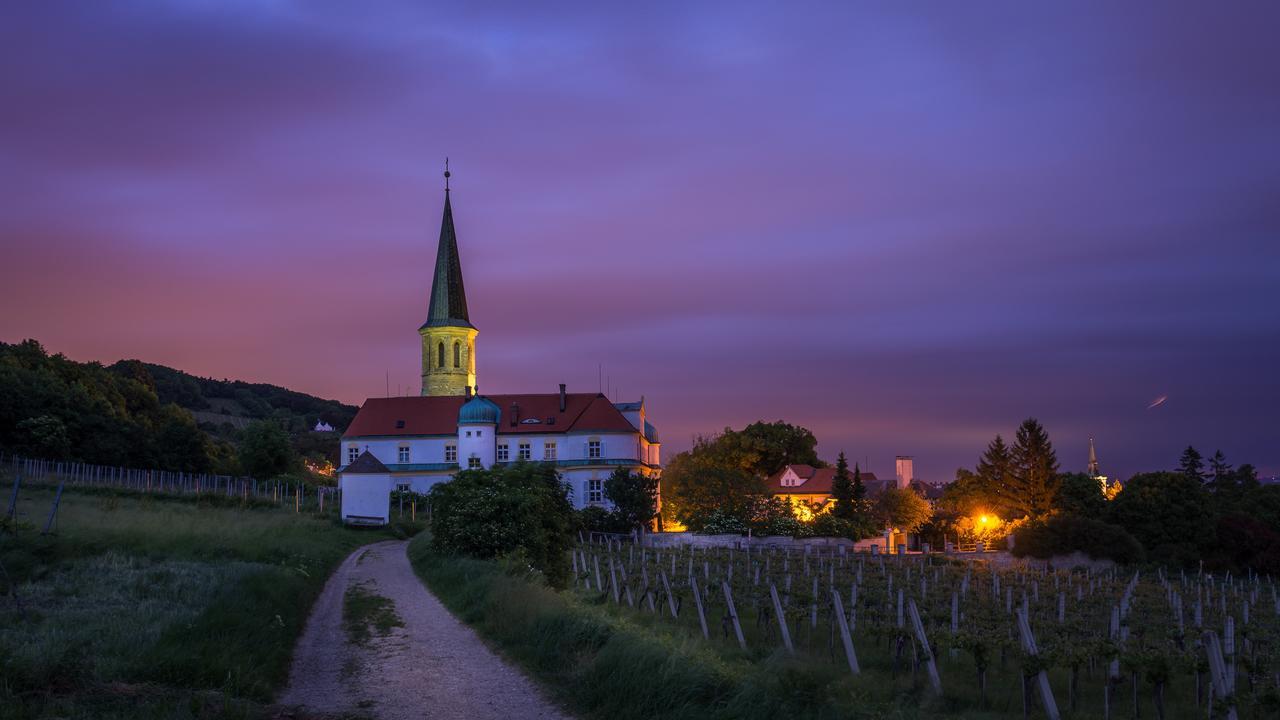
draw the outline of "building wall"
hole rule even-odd
[[[489,468],[494,464],[496,443],[495,425],[489,424],[477,424],[471,425],[459,426],[456,440],[458,451],[458,464],[463,469],[470,467],[470,458],[474,457],[479,458],[482,468]],[[443,462],[443,447],[440,451],[440,458],[437,462]]]
[[[342,474],[339,478],[342,501],[341,511],[344,522],[354,515],[364,518],[379,518],[381,525],[389,522],[389,507],[391,484],[390,474],[361,474]]]

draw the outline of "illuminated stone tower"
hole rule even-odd
[[[431,291],[428,318],[418,330],[422,340],[422,396],[464,395],[476,386],[475,341],[478,330],[470,323],[450,201],[448,164],[446,160],[445,181],[445,203]]]

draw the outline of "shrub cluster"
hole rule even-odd
[[[1143,558],[1143,549],[1141,544],[1122,527],[1089,518],[1066,516],[1056,516],[1045,521],[1026,524],[1015,533],[1015,543],[1012,552],[1016,557],[1048,558],[1057,555],[1081,552],[1094,559],[1110,559],[1120,563],[1140,562]]]
[[[438,484],[431,490],[433,545],[439,551],[485,558],[516,556],[544,575],[552,586],[562,587],[569,577],[568,556],[574,512],[567,498],[567,489],[553,468],[545,464],[519,463],[510,467],[458,472],[452,482]]]

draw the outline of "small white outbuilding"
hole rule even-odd
[[[339,476],[339,486],[341,490],[341,515],[344,523],[362,525],[386,525],[390,520],[390,495],[392,488],[391,474],[387,467],[367,450],[344,469]]]

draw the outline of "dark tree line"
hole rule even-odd
[[[34,339],[15,344],[0,343],[0,447],[8,452],[39,458],[168,470],[268,477],[299,470],[301,456],[337,459],[337,436],[296,431],[307,419],[325,418],[341,429],[352,417],[356,408],[271,386],[197,378],[170,368],[127,359],[107,367],[97,362],[79,363],[58,354],[49,355]],[[198,423],[193,412],[212,407],[216,399],[233,402],[251,422],[244,428]]]

